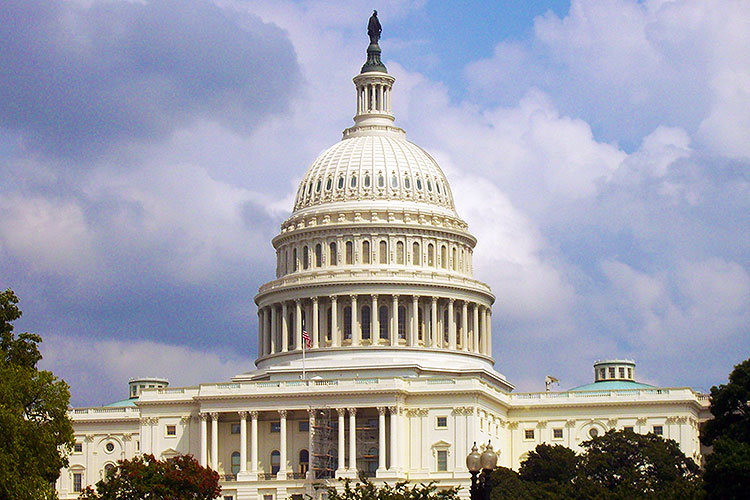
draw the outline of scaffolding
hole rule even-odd
[[[337,455],[338,433],[338,424],[337,419],[332,417],[330,409],[315,410],[314,417],[314,422],[311,430],[313,434],[311,442],[311,468],[315,479],[325,479],[334,478],[338,463]]]
[[[369,477],[374,477],[378,466],[379,440],[378,418],[364,416],[358,419],[356,430],[357,458],[357,468],[359,472],[364,474]]]

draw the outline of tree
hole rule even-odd
[[[202,467],[191,455],[183,455],[161,461],[149,454],[129,460],[119,461],[118,466],[108,471],[104,479],[96,483],[95,488],[87,487],[79,497],[79,500],[211,500],[217,498],[221,492],[218,472]]]
[[[61,468],[68,465],[67,456],[73,445],[73,430],[67,412],[70,395],[68,385],[50,372],[37,369],[37,363],[43,358],[37,346],[41,341],[41,336],[30,333],[22,333],[15,337],[13,323],[23,315],[17,305],[18,299],[11,289],[0,293],[0,498],[12,500],[55,498],[56,494],[52,485],[59,476]]]
[[[327,494],[328,500],[458,500],[458,488],[439,489],[435,483],[411,485],[407,482],[398,482],[392,486],[387,483],[378,488],[368,477],[361,475],[353,487],[350,478],[343,479],[344,485],[340,491],[335,487],[331,486],[327,487]]]
[[[551,446],[547,444],[541,444],[529,453],[527,458],[521,465],[519,472],[521,478],[528,481],[539,482],[547,482],[552,481],[560,483],[570,483],[574,479],[576,472],[577,458],[575,452],[569,448],[561,445],[557,445]]]
[[[710,410],[714,418],[706,422],[702,429],[701,440],[704,445],[713,446],[713,451],[706,458],[704,479],[708,499],[738,499],[745,498],[750,490],[750,358],[734,367],[729,376],[729,384],[711,387]]]

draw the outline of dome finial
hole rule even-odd
[[[370,43],[367,49],[367,60],[360,72],[363,73],[374,71],[387,73],[387,69],[380,59],[381,50],[378,44],[381,34],[382,28],[377,16],[377,12],[375,9],[369,19],[367,32],[370,40]]]

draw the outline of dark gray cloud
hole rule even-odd
[[[213,4],[198,0],[162,0],[146,2],[102,2],[86,7],[56,0],[11,0],[0,4],[0,127],[22,134],[27,144],[52,156],[75,157],[106,150],[114,144],[130,140],[155,141],[199,118],[214,121],[238,131],[250,130],[270,113],[285,110],[291,92],[300,78],[293,47],[282,30],[250,16],[244,17],[241,25]]]

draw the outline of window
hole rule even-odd
[[[457,253],[455,248],[453,248],[452,251],[451,267],[453,271],[456,271],[457,269]]]
[[[364,186],[365,188],[369,188],[370,186],[370,178],[369,174],[366,174],[364,178]]]
[[[114,464],[110,463],[109,463],[104,466],[103,474],[103,478],[104,482],[107,482],[110,476],[110,475],[115,468]]]
[[[601,368],[599,371],[600,377],[598,377],[602,380],[604,380],[606,377],[606,373],[604,368]]]
[[[447,450],[437,450],[437,471],[442,472],[447,470],[447,457],[448,453]]]
[[[344,187],[344,177],[342,176],[340,176],[338,180],[337,188],[340,190]]]
[[[109,453],[111,453],[114,451],[115,447],[113,443],[112,442],[108,442],[105,446],[105,451]]]
[[[321,180],[319,179],[316,184],[316,190],[315,188],[316,193],[319,193],[321,189]]]
[[[240,469],[240,453],[238,452],[233,452],[231,456],[231,472],[233,475],[237,475]]]
[[[404,178],[404,185],[406,189],[410,189],[410,180],[408,176]]]
[[[388,261],[388,248],[387,241],[383,240],[379,242],[379,260],[380,264],[386,264]]]
[[[274,450],[271,454],[270,460],[271,468],[271,472],[272,474],[276,474],[279,472],[280,468],[280,453],[278,450]]]
[[[445,309],[443,315],[443,338],[446,348],[449,344],[450,339],[449,338],[450,333],[449,326],[449,316],[448,311],[449,310]]]
[[[438,181],[436,181],[436,189],[438,193],[441,193],[441,189],[440,187],[441,183]]]
[[[608,372],[610,380],[615,378],[615,368],[613,367],[609,367]]]
[[[263,495],[263,500],[273,500],[273,495],[271,494],[267,494]]]
[[[345,254],[346,264],[348,265],[352,265],[353,263],[353,244],[351,241],[347,241],[345,245]]]
[[[524,432],[524,438],[528,440],[534,439],[535,433],[534,429],[525,429]]]
[[[73,492],[82,492],[82,473],[74,473],[73,476]]]
[[[633,378],[632,373],[632,368],[629,368],[627,369],[628,373],[628,378],[631,379]]]
[[[405,306],[399,306],[398,309],[398,336],[401,340],[406,338],[406,310]]]
[[[296,247],[294,250],[293,248],[292,260],[293,258],[293,270],[296,271],[298,270],[297,251]]]
[[[619,370],[619,377],[621,378],[625,378],[625,369],[624,367],[620,367]]]
[[[303,249],[303,269],[308,269],[309,265],[309,253],[308,246],[304,246]]]
[[[315,266],[317,267],[321,267],[322,265],[322,249],[321,244],[316,244],[315,249]]]
[[[389,324],[388,317],[388,310],[387,306],[381,306],[379,309],[379,335],[381,339],[387,339],[388,337]]]
[[[420,340],[424,340],[424,323],[423,312],[422,308],[418,308],[418,339]]]
[[[383,188],[385,186],[385,182],[384,177],[381,173],[378,177],[378,186],[379,188]]]
[[[370,264],[370,245],[369,241],[364,241],[362,244],[362,262],[365,264]]]
[[[333,266],[337,265],[337,251],[336,244],[335,242],[331,242],[329,246],[329,265]]]
[[[233,496],[231,495],[224,495],[223,498],[223,500],[233,500]]]
[[[430,180],[428,178],[427,183],[427,188],[429,192],[432,192],[432,185]]]
[[[447,428],[447,417],[445,416],[439,416],[437,417],[436,418],[436,427],[439,428]]]
[[[632,426],[625,426],[623,430],[626,432],[634,432],[634,427]]]
[[[240,434],[240,424],[238,423],[232,423],[231,426],[231,434]]]
[[[166,428],[166,436],[176,436],[176,425],[167,425]]]
[[[435,257],[434,246],[432,243],[428,244],[428,266],[433,267],[434,267],[434,259]]]
[[[306,474],[309,469],[309,453],[307,449],[302,449],[299,453],[299,472],[302,474]]]
[[[74,444],[74,453],[82,453],[82,449],[83,447],[82,443],[77,442],[77,443]]]
[[[330,191],[332,186],[332,180],[333,179],[329,178],[326,183],[326,191]]]
[[[307,420],[300,420],[298,423],[298,428],[299,432],[308,432],[309,430],[309,421]]]
[[[361,322],[360,322],[362,334],[363,339],[371,339],[371,311],[369,306],[363,306],[361,310]]]
[[[418,177],[417,176],[416,183],[417,189],[421,191],[422,189],[422,183],[420,178]]]
[[[346,306],[343,311],[344,327],[344,339],[352,339],[352,309],[350,306]]]
[[[659,425],[655,425],[654,427],[653,425],[653,432],[655,435],[662,436],[663,434],[663,426]]]
[[[351,188],[355,188],[357,184],[357,178],[354,174],[351,178],[350,185]]]
[[[593,427],[589,430],[589,436],[592,438],[594,438],[598,436],[599,434],[599,432],[597,428]]]
[[[394,173],[392,176],[392,188],[398,188],[398,178]]]
[[[404,243],[400,241],[397,242],[396,251],[396,258],[397,264],[402,265],[404,264]]]
[[[561,428],[557,428],[553,429],[553,438],[556,439],[562,439],[563,437],[563,429]]]
[[[270,432],[275,433],[279,433],[280,431],[280,422],[278,421],[274,421],[270,422]]]
[[[444,244],[441,247],[441,252],[440,256],[441,262],[441,267],[444,269],[448,268],[447,267],[447,248]]]
[[[416,266],[420,265],[421,259],[420,251],[420,247],[419,243],[415,242],[413,243],[412,256],[412,264]]]

